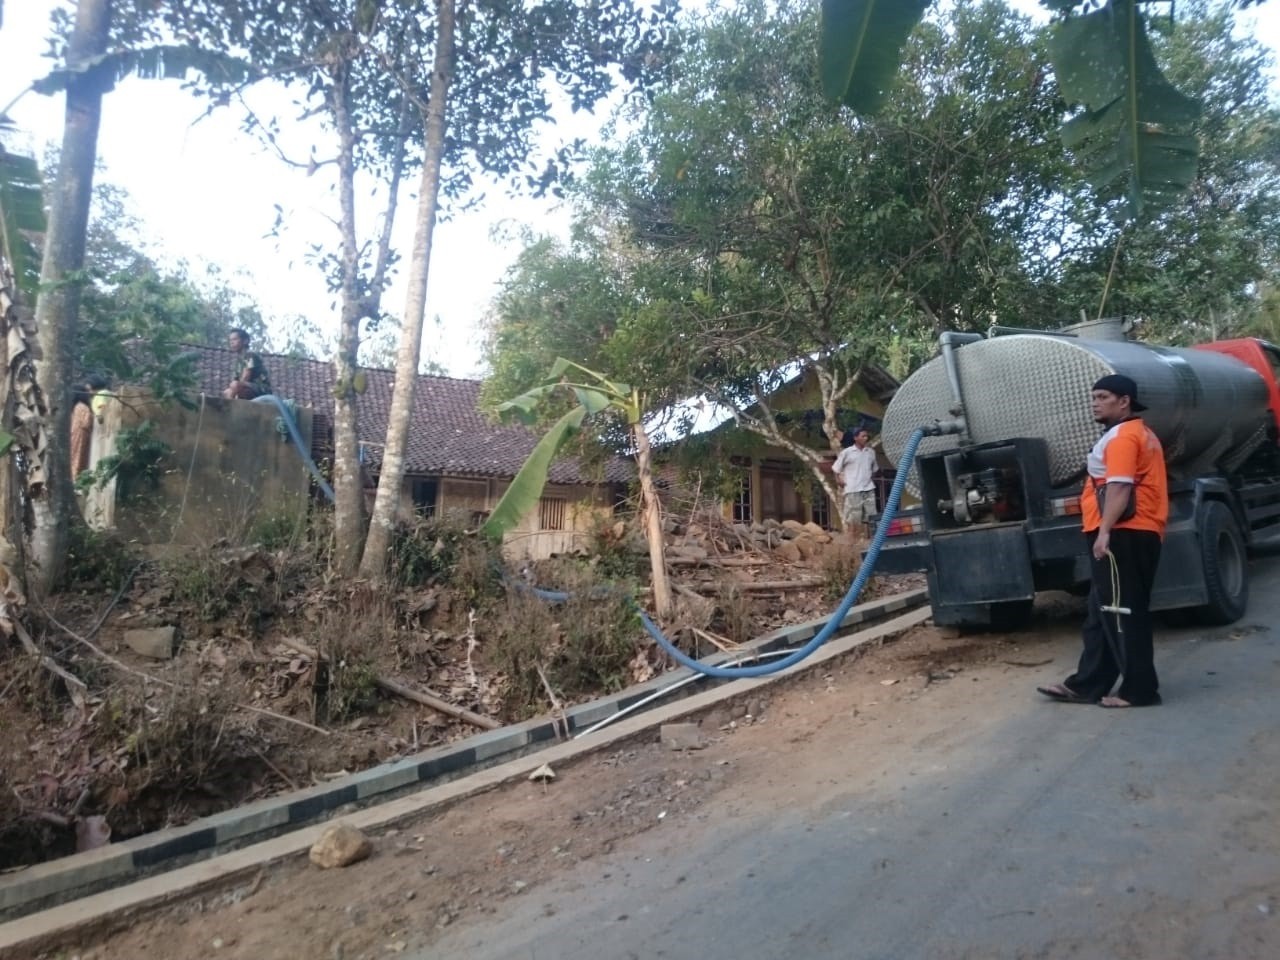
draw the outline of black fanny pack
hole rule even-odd
[[[1125,522],[1132,519],[1136,515],[1137,499],[1137,484],[1135,483],[1130,486],[1130,495],[1128,501],[1117,522]],[[1092,484],[1097,503],[1100,518],[1105,512],[1106,482],[1099,484]]]

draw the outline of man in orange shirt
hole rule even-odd
[[[1161,442],[1137,415],[1147,408],[1139,402],[1136,383],[1126,375],[1114,374],[1102,377],[1092,388],[1092,408],[1095,419],[1107,429],[1088,455],[1086,480],[1081,499],[1083,526],[1092,555],[1092,584],[1083,635],[1083,650],[1076,672],[1062,683],[1036,689],[1043,694],[1061,702],[1096,703],[1108,709],[1155,705],[1161,702],[1154,662],[1150,598],[1168,514],[1167,478]],[[1121,679],[1120,688],[1111,695],[1117,679]]]

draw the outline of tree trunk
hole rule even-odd
[[[652,477],[650,443],[642,424],[632,424],[632,432],[636,447],[636,461],[641,493],[641,514],[649,549],[652,585],[656,617],[664,619],[670,617],[673,611],[672,593],[667,578],[664,542],[660,502],[657,496]]]
[[[418,213],[393,393],[375,503],[360,569],[363,576],[380,577],[385,574],[389,550],[401,496],[405,454],[412,416],[424,321],[433,236],[437,217],[441,167],[444,153],[449,90],[454,66],[455,0],[437,0],[437,41],[427,109],[424,162],[420,186]]]
[[[86,240],[102,99],[111,77],[101,66],[74,73],[68,81],[63,139],[55,184],[51,195],[35,317],[41,352],[35,363],[39,400],[45,420],[45,443],[38,469],[28,470],[27,483],[32,512],[29,588],[45,594],[52,590],[60,577],[67,549],[69,527],[76,510],[70,467],[70,416],[75,344]],[[111,12],[110,0],[80,0],[67,54],[67,65],[73,68],[105,51]]]
[[[333,428],[334,438],[333,484],[334,492],[334,563],[339,572],[352,573],[356,570],[364,537],[363,487],[359,459],[355,380],[358,368],[359,325],[363,312],[359,288],[359,254],[354,193],[355,161],[354,154],[356,138],[351,119],[349,65],[344,63],[336,68],[332,92],[332,110],[339,139],[338,176],[342,254],[341,269],[341,314],[334,368],[335,379]]]

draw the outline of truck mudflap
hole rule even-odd
[[[875,573],[886,575],[898,575],[912,573],[928,573],[932,568],[932,551],[927,534],[920,533],[887,538],[877,559]]]
[[[932,566],[936,591],[932,597],[939,605],[960,606],[1030,600],[1035,596],[1035,582],[1026,530],[1022,522],[933,533],[932,538]]]

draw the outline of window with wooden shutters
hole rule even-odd
[[[540,530],[565,530],[565,524],[567,505],[567,499],[560,497],[543,497],[540,501],[539,511],[540,521]]]

